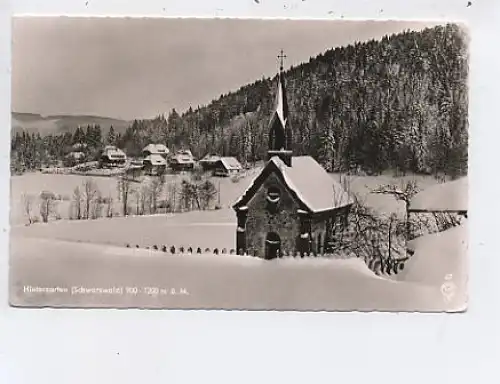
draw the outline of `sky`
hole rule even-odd
[[[173,109],[182,112],[191,106],[205,105],[219,96],[263,77],[274,76],[279,64],[277,56],[282,48],[286,55],[285,68],[302,63],[328,49],[360,41],[364,41],[407,30],[418,30],[435,24],[402,21],[329,21],[266,20],[204,19],[86,18],[51,17],[18,17],[12,23],[12,111],[45,114],[86,114],[128,119],[153,117]]]

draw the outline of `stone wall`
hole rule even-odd
[[[281,242],[281,250],[285,252],[294,252],[296,249],[297,238],[299,237],[300,225],[297,213],[299,207],[287,189],[278,178],[275,174],[270,174],[261,187],[253,197],[248,204],[248,214],[246,224],[246,239],[248,252],[253,255],[256,250],[256,255],[260,257],[265,257],[266,242],[266,237],[269,232],[275,232],[280,236]],[[280,189],[281,195],[280,200],[277,206],[278,210],[274,213],[268,209],[267,191],[270,186]]]

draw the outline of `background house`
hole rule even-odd
[[[222,157],[215,163],[214,170],[214,176],[220,176],[225,177],[235,175],[240,173],[243,168],[239,161],[233,157]]]
[[[198,162],[201,166],[204,171],[214,170],[217,164],[217,163],[221,158],[218,154],[209,153]]]
[[[170,152],[166,145],[162,144],[155,143],[151,143],[142,149],[143,162],[143,166],[146,173],[150,175],[157,175],[162,174],[165,172],[167,165],[167,158]]]
[[[125,166],[127,158],[126,154],[120,149],[115,146],[106,146],[103,150],[99,160],[100,167],[114,167]]]
[[[194,168],[195,162],[194,158],[190,150],[178,150],[174,155],[170,157],[169,162],[170,167],[175,171],[182,171],[191,170]]]
[[[165,173],[167,165],[167,161],[164,157],[159,154],[150,154],[144,158],[143,163],[145,172],[150,175],[159,175]]]
[[[70,166],[75,166],[73,165],[79,164],[85,161],[86,160],[86,156],[84,152],[78,151],[70,151],[66,156],[65,161],[65,165]]]
[[[142,155],[145,159],[147,156],[154,155],[159,155],[166,159],[170,152],[166,145],[162,144],[157,144],[151,143],[142,149]]]
[[[84,152],[86,151],[88,147],[86,143],[76,143],[72,145],[72,151],[79,152],[77,151]]]

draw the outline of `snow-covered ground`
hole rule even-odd
[[[463,226],[440,234],[415,239],[416,253],[406,266],[403,272],[394,278],[379,277],[372,273],[362,260],[302,259],[285,259],[266,261],[257,258],[225,255],[179,255],[128,248],[124,245],[145,247],[157,245],[228,249],[235,247],[236,218],[232,210],[226,207],[221,210],[177,214],[76,221],[65,220],[29,226],[15,225],[11,228],[10,295],[12,304],[27,306],[188,308],[315,310],[371,310],[434,311],[463,309],[466,298],[466,254],[464,247],[467,237]],[[22,211],[19,206],[21,192],[36,193],[43,188],[61,194],[68,193],[83,180],[79,176],[31,175],[27,178],[13,179],[12,204],[19,215]],[[382,213],[401,212],[404,207],[391,196],[369,194],[372,189],[395,180],[389,176],[351,178],[351,189],[366,200],[367,205]],[[228,179],[221,179],[221,201],[225,207],[244,191],[251,179],[250,175],[236,183]],[[72,287],[101,288],[121,287],[122,293],[71,293]],[[47,288],[57,287],[69,289],[68,293],[26,293],[27,286]],[[95,180],[103,185],[99,187],[112,193],[116,187],[111,179],[100,178]],[[432,179],[420,178],[421,188],[436,183]],[[178,294],[169,294],[173,288]]]
[[[216,248],[235,248],[236,219],[234,211],[229,209],[210,211],[195,211],[186,213],[170,215],[136,216],[73,221],[62,220],[45,224],[41,223],[27,227],[23,226],[11,228],[12,235],[35,238],[51,239],[98,244],[114,245],[123,247],[129,244],[133,246],[138,245],[143,248],[154,245],[161,246],[189,247]]]
[[[468,222],[466,221],[461,225],[442,232],[423,236],[409,242],[409,247],[415,250],[415,254],[407,262],[404,270],[398,274],[396,278],[400,281],[413,282],[429,285],[450,284],[454,285],[456,290],[455,294],[466,301],[468,274]]]
[[[361,260],[287,259],[268,261],[255,258],[226,255],[175,255],[99,245],[27,238],[13,239],[11,250],[11,304],[23,306],[180,308],[272,310],[378,310],[423,311],[454,310],[461,305],[455,301],[447,302],[441,293],[441,285],[428,285],[402,281],[393,281],[374,275]],[[23,291],[29,286],[35,289],[56,287],[69,289],[67,293],[31,293]],[[80,293],[82,288],[123,288],[123,293]],[[78,292],[71,293],[75,286]]]

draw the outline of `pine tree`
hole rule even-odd
[[[111,125],[106,138],[106,144],[109,145],[116,145],[116,134],[114,129],[112,125]]]

